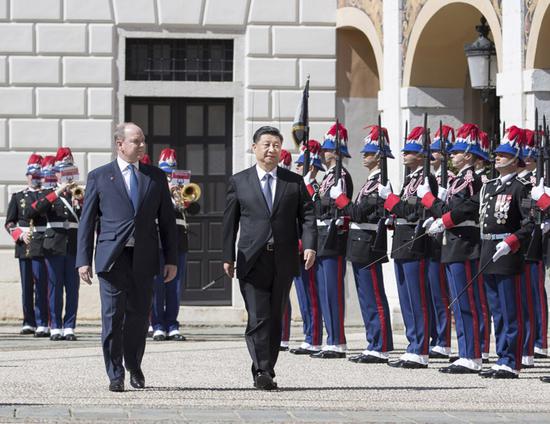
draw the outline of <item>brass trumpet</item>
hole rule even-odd
[[[173,186],[170,188],[171,194],[178,209],[183,210],[186,208],[186,204],[198,201],[201,195],[201,191],[200,186],[194,183],[187,183],[189,184]]]
[[[70,189],[71,195],[72,193],[72,198],[75,200],[81,201],[84,197],[85,193],[85,188],[79,185],[76,185]]]

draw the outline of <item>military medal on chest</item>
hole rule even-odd
[[[512,198],[512,194],[501,194],[497,195],[496,199],[494,216],[495,216],[497,224],[505,224],[508,218],[508,211],[509,211]]]

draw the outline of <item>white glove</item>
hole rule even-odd
[[[496,253],[495,253],[492,258],[494,263],[495,262],[500,258],[510,253],[511,252],[511,248],[510,247],[505,241],[502,241],[497,244],[496,249]]]
[[[388,181],[386,185],[379,184],[378,188],[378,192],[379,196],[383,199],[387,199],[392,193],[392,190],[389,181]]]
[[[329,192],[331,199],[337,199],[342,193],[343,195],[343,180],[341,179],[337,182],[339,183],[334,185],[330,188],[330,192]]]
[[[431,236],[434,236],[438,234],[443,232],[445,229],[445,227],[441,218],[437,218],[432,224],[428,230],[428,234]]]
[[[394,219],[393,215],[389,215],[385,221],[385,223],[384,223],[386,227],[390,227],[394,225]]]
[[[426,177],[421,185],[418,186],[417,191],[417,195],[421,200],[427,193],[431,192],[429,184],[428,178]]]
[[[550,231],[550,221],[546,221],[541,224],[542,233],[545,234],[549,231]]]
[[[312,180],[311,175],[311,171],[309,171],[303,178],[304,182],[306,186],[311,184]]]
[[[531,196],[532,198],[535,202],[539,200],[545,193],[545,189],[543,179],[541,179],[538,185],[533,187],[531,191]]]
[[[440,186],[438,188],[438,197],[441,201],[445,202],[447,197],[448,190]]]
[[[434,221],[434,218],[432,217],[428,217],[424,222],[422,226],[424,229],[429,228]]]

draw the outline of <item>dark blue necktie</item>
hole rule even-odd
[[[267,204],[268,208],[271,213],[272,209],[272,196],[271,183],[272,175],[268,173],[263,178],[264,181],[265,179],[265,184],[262,191]]]
[[[130,171],[130,198],[133,205],[134,211],[135,212],[137,212],[139,197],[138,180],[135,169],[134,165],[131,164],[127,166]]]

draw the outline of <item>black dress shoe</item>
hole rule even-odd
[[[289,351],[289,347],[287,346],[279,346],[279,351],[282,352]]]
[[[540,380],[545,383],[550,383],[550,376],[544,376],[540,377]]]
[[[59,341],[63,340],[63,336],[60,334],[54,334],[50,335],[50,340],[53,341]]]
[[[24,327],[26,328],[22,328],[19,333],[21,335],[28,335],[35,334],[35,330],[33,328],[29,327]]]
[[[346,353],[344,352],[340,352],[328,350],[322,350],[316,353],[312,353],[310,356],[311,358],[330,359],[341,359],[346,357]]]
[[[534,358],[537,359],[544,359],[548,358],[548,355],[540,353],[535,352],[534,354]]]
[[[69,334],[65,336],[64,335],[64,340],[69,341],[76,341],[77,339],[77,337],[73,334]]]
[[[153,340],[156,341],[164,341],[166,340],[166,336],[161,334],[153,336]]]
[[[498,371],[492,368],[487,368],[489,369],[483,369],[479,372],[479,376],[483,378],[492,378],[496,373]]]
[[[400,359],[399,360],[389,361],[388,361],[387,365],[394,368],[402,368],[405,361]]]
[[[503,369],[499,369],[493,376],[493,378],[498,379],[516,379],[520,376],[517,374]]]
[[[309,355],[320,352],[319,350],[305,349],[301,347],[297,348],[293,348],[288,351],[292,354],[299,355]]]
[[[447,374],[476,374],[479,372],[461,365],[456,365],[452,364],[452,365],[442,368],[439,369],[439,372]]]
[[[382,358],[372,355],[358,354],[360,355],[353,356],[349,358],[350,361],[355,363],[370,364],[377,364],[388,363],[388,359]]]
[[[430,351],[429,354],[429,358],[436,359],[450,359],[450,356],[436,351]]]
[[[50,337],[50,333],[49,332],[39,331],[41,332],[36,332],[34,335],[34,337],[41,338],[45,338]]]
[[[453,355],[448,357],[450,363],[452,363],[459,359],[459,356]]]
[[[112,382],[111,380],[109,387],[109,391],[114,392],[124,392],[124,381],[122,380],[113,380]]]
[[[521,368],[524,369],[531,369],[535,368],[535,364],[532,364],[528,365],[522,364]]]
[[[168,336],[168,340],[177,341],[185,341],[187,340],[185,336],[181,334],[175,334],[171,336]]]
[[[484,364],[488,364],[490,362],[489,358],[482,358],[482,363]]]
[[[130,371],[130,382],[131,386],[137,389],[141,389],[145,388],[145,379],[143,374],[141,370],[138,370],[134,371]]]
[[[257,372],[254,378],[254,387],[260,390],[267,390],[267,391],[276,389],[278,385],[274,382],[272,377],[267,372],[259,371],[261,372]]]

